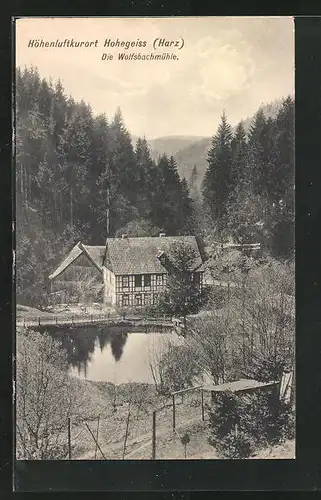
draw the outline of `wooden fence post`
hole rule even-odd
[[[70,461],[71,459],[71,424],[70,417],[68,417],[68,457]]]
[[[202,417],[202,421],[204,421],[204,400],[203,387],[201,390],[201,405]]]
[[[106,457],[103,452],[98,442],[97,442],[95,437],[88,425],[89,424],[85,423],[86,426],[91,435],[99,450],[104,459],[106,460]]]
[[[153,413],[152,433],[152,459],[155,459],[156,457],[156,410],[154,410]]]
[[[97,447],[99,436],[99,428],[100,418],[100,414],[98,417],[97,427],[96,440],[95,455],[95,460],[97,455],[97,451],[98,445]]]
[[[56,326],[58,323],[58,319],[56,315]]]
[[[174,432],[176,427],[176,423],[175,406],[175,394],[173,394],[172,397],[173,414],[173,424],[172,422],[173,428],[173,432]]]
[[[296,379],[295,368],[293,368],[292,375],[290,383],[290,401],[291,405],[293,405],[295,404],[296,394],[296,389],[295,385],[296,383]]]
[[[129,422],[131,413],[130,412],[130,408],[129,408],[127,417],[126,428],[125,436],[124,441],[123,450],[123,454],[122,458],[124,459],[125,458],[126,448],[127,441],[129,430]]]
[[[39,326],[41,326],[40,317],[38,317],[38,322]]]

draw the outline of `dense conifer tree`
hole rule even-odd
[[[217,233],[220,234],[223,232],[226,222],[227,206],[228,198],[231,186],[232,166],[232,149],[231,145],[232,139],[232,130],[224,111],[221,118],[221,122],[216,133],[212,140],[212,146],[208,153],[208,167],[205,174],[202,192],[205,205],[209,212]]]

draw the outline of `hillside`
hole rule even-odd
[[[206,159],[208,151],[211,145],[211,137],[177,135],[148,139],[152,157],[155,161],[160,155],[165,154],[169,157],[174,156],[181,176],[189,180],[192,170],[195,164],[199,175],[196,184],[197,188],[200,189],[203,178],[207,165]],[[262,104],[262,108],[267,118],[275,118],[283,99],[278,99],[273,102]],[[253,119],[253,115],[244,119],[244,126],[247,133]],[[138,136],[132,135],[132,142],[135,147]],[[213,133],[217,132],[214,129]]]
[[[179,151],[189,147],[191,145],[198,142],[204,138],[200,136],[181,136],[177,135],[177,136],[162,137],[151,140],[148,141],[150,146],[151,150],[152,157],[156,160],[161,155],[165,153],[168,156],[175,156]]]
[[[204,174],[207,167],[207,157],[208,151],[211,145],[212,138],[209,137],[193,143],[187,147],[177,152],[174,157],[176,161],[180,175],[188,180],[189,180],[194,165],[197,167],[198,177],[196,183],[197,188],[200,189]]]

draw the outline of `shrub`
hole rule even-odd
[[[231,458],[238,459],[247,458],[252,455],[255,449],[255,442],[250,434],[243,431],[241,431],[236,434],[235,431],[230,431],[218,445],[217,448],[226,458]]]
[[[251,433],[258,443],[265,443],[271,445],[277,444],[286,438],[294,438],[294,416],[292,407],[289,403],[280,399],[276,394],[271,393],[265,394],[259,392],[256,396],[252,397],[249,403],[244,424]]]
[[[242,401],[231,392],[224,392],[218,396],[215,404],[210,412],[210,427],[212,430],[211,444],[215,445],[223,438],[235,429],[235,424],[239,425],[242,412]]]
[[[209,410],[211,435],[208,442],[225,456],[232,458],[244,458],[263,446],[278,444],[285,439],[292,439],[294,436],[294,416],[292,406],[288,403],[279,399],[278,395],[274,393],[264,393],[260,392],[253,395],[246,397],[230,393],[224,393],[218,397],[216,404]],[[236,433],[236,424],[238,431]]]

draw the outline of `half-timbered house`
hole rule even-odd
[[[182,243],[192,248],[195,255],[195,261],[190,271],[193,279],[201,288],[202,284],[202,259],[196,238],[192,236],[181,236],[169,237],[160,233],[160,237],[137,237],[107,238],[106,249],[103,263],[104,281],[104,298],[105,302],[121,307],[138,307],[156,303],[158,295],[165,288],[170,264],[170,253],[172,245],[176,243]]]
[[[181,243],[193,249],[195,255],[195,259],[190,270],[192,279],[201,289],[203,280],[203,262],[196,238],[192,236],[179,236],[167,237],[162,233],[157,237],[134,237],[108,238],[105,246],[89,246],[78,243],[49,277],[51,284],[51,294],[59,294],[63,302],[97,301],[97,290],[102,289],[101,300],[111,306],[136,308],[149,304],[156,304],[159,294],[165,287],[171,264],[170,255],[172,244]]]

